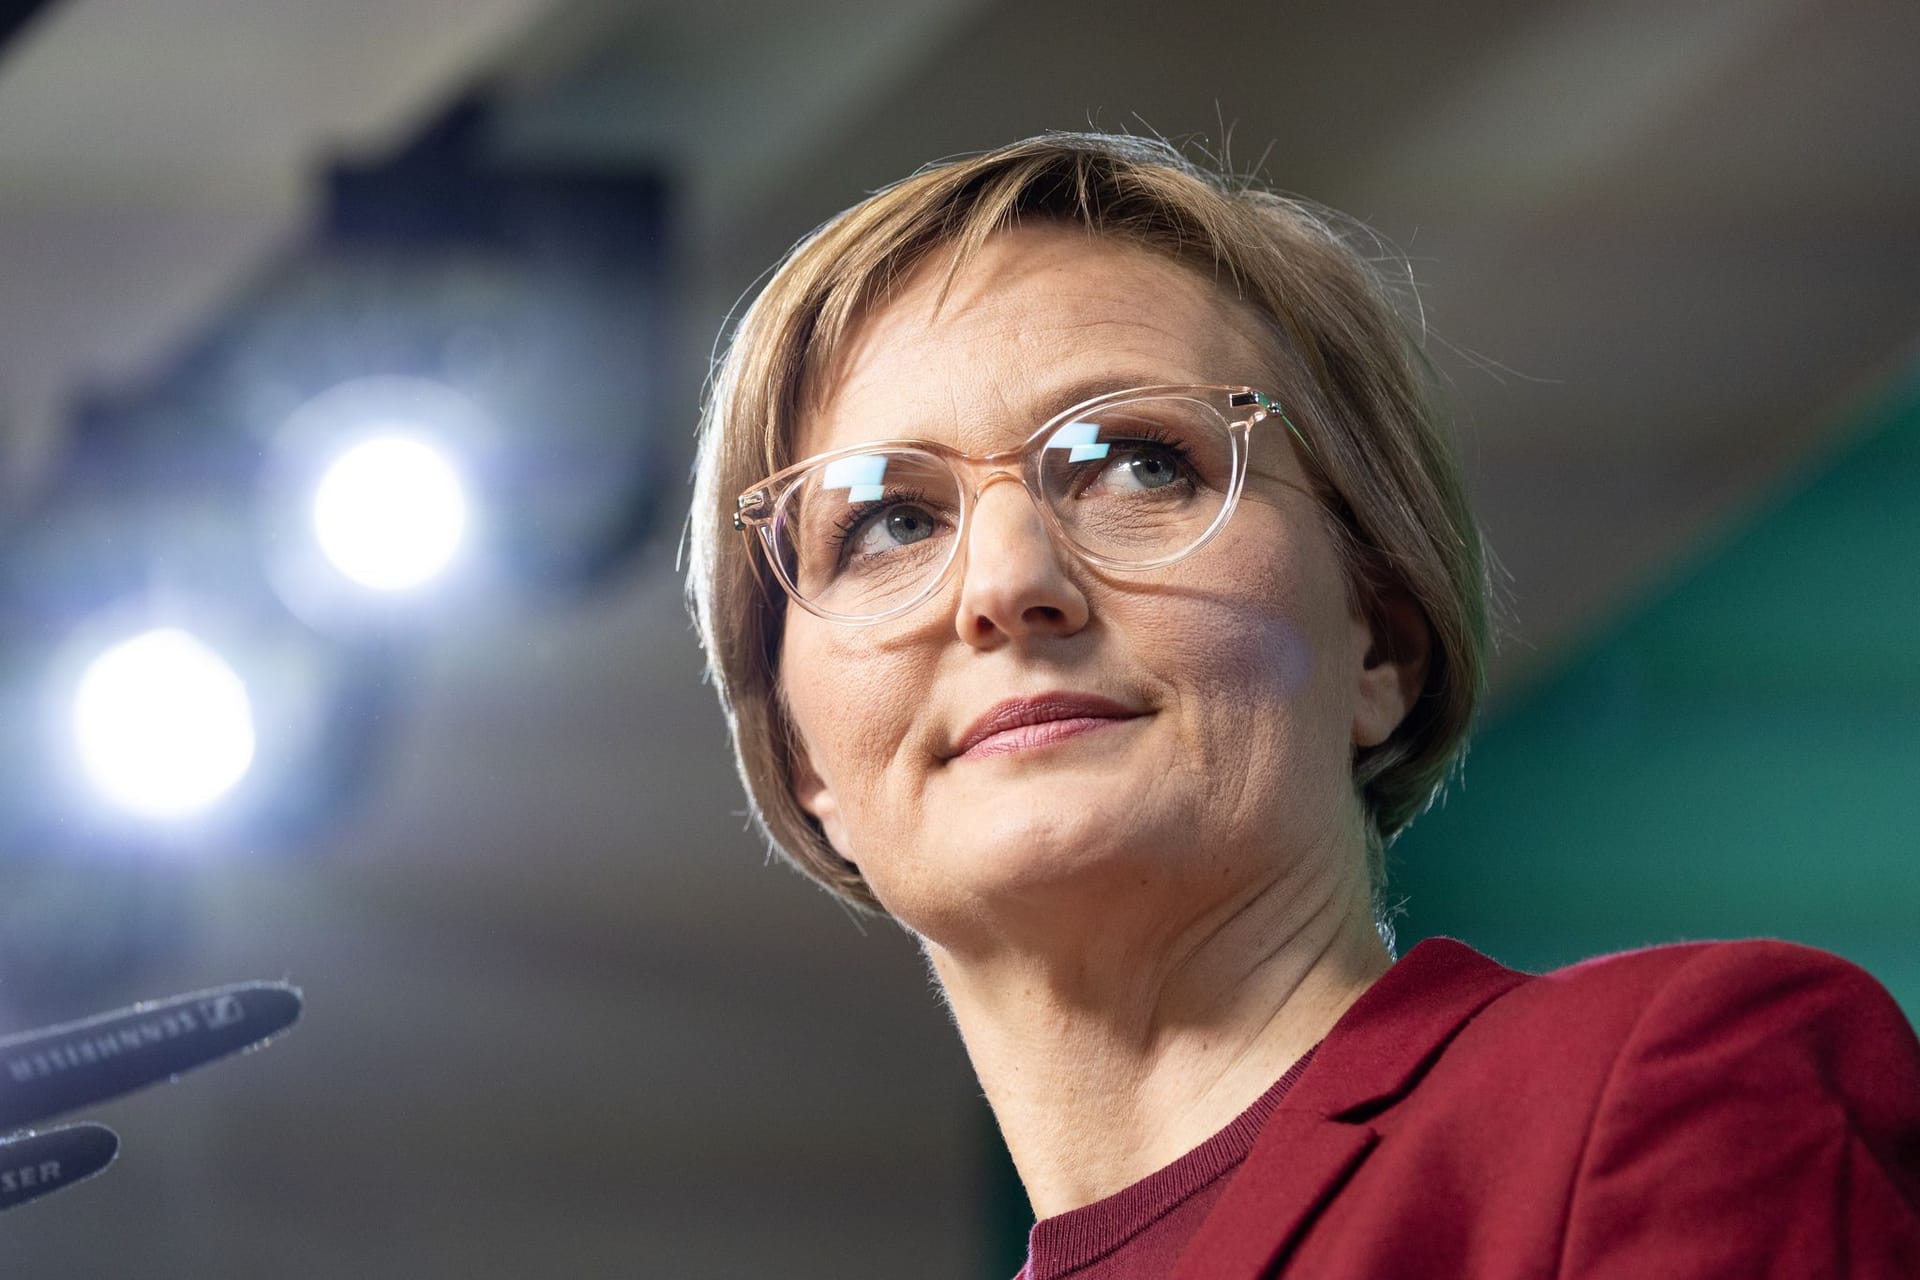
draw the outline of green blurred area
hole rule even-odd
[[[1920,1013],[1920,523],[1920,368],[1913,368],[1873,405],[1836,455],[1799,476],[1793,490],[1756,514],[1480,729],[1461,779],[1392,849],[1390,897],[1407,901],[1397,928],[1403,950],[1429,934],[1456,935],[1509,964],[1537,970],[1632,946],[1691,939],[1769,935],[1827,948],[1872,970],[1912,1016]]]

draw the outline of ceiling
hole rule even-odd
[[[321,164],[392,145],[475,86],[502,104],[491,146],[508,161],[575,160],[660,169],[676,182],[675,341],[665,360],[683,414],[657,428],[684,451],[714,339],[734,302],[794,238],[862,194],[930,160],[1051,128],[1158,130],[1366,219],[1411,263],[1436,360],[1450,381],[1472,484],[1508,576],[1509,634],[1497,678],[1509,695],[1794,478],[1920,335],[1918,8],[1902,0],[1753,0],[1739,5],[1481,0],[1452,5],[1021,0],[631,0],[65,0],[0,46],[0,512],[24,513],[51,480],[71,396],[162,362],[268,256],[303,233]],[[88,1259],[141,1257],[140,1275],[569,1274],[976,1276],[992,1269],[981,1235],[988,1121],[955,1036],[899,931],[855,922],[757,849],[692,645],[664,527],[618,582],[577,605],[489,604],[420,647],[373,793],[341,827],[309,848],[217,848],[149,872],[144,888],[179,914],[178,943],[103,1003],[248,976],[292,977],[311,1000],[306,1025],[266,1056],[100,1111],[128,1141],[112,1177],[9,1218],[6,1249],[24,1273],[71,1274]]]

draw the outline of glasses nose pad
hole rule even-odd
[[[1012,469],[1004,467],[996,467],[979,480],[973,487],[972,497],[977,506],[982,495],[991,487],[1002,482],[1012,483],[1023,488],[1027,487],[1022,475]]]
[[[1016,502],[1016,509],[1021,512],[1020,518],[1045,541],[1050,552],[1063,567],[1073,558],[1072,548],[1066,545],[1047,511],[1043,496],[1037,492],[1032,482],[1018,470],[1008,467],[1000,467],[987,474],[973,488],[968,532],[961,551],[969,555],[985,521],[982,517],[987,491],[1003,482],[1010,484],[1027,500],[1023,504]],[[1003,519],[1008,518],[1002,513],[992,518]]]

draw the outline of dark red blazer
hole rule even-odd
[[[1864,971],[1825,952],[1773,941],[1689,944],[1618,954],[1538,977],[1507,969],[1456,941],[1433,939],[1414,947],[1345,1014],[1263,1129],[1252,1151],[1183,1255],[1175,1280],[1313,1277],[1629,1280],[1716,1278],[1920,1277],[1920,1041],[1886,991]]]

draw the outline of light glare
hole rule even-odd
[[[134,813],[149,818],[179,818],[206,809],[238,783],[253,762],[256,743],[250,699],[241,680],[221,657],[182,629],[154,629],[112,648],[95,660],[82,676],[74,703],[74,729],[82,763],[90,779],[109,800]]]
[[[467,502],[459,476],[442,456],[418,440],[391,436],[367,440],[344,453],[327,471],[318,485],[313,505],[314,530],[321,547],[334,566],[353,580],[378,591],[396,591],[418,586],[441,571],[450,562],[462,539],[467,521]]]

